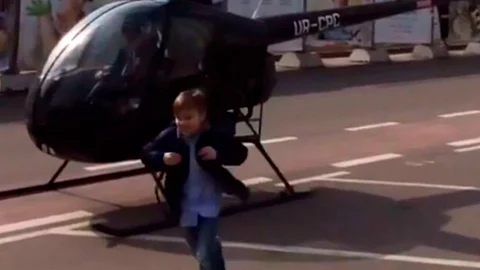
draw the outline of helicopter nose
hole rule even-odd
[[[89,110],[83,110],[85,97],[93,81],[87,78],[94,78],[94,70],[87,72],[78,72],[74,74],[64,74],[60,77],[44,78],[37,78],[30,86],[26,102],[27,121],[26,122],[28,132],[31,139],[38,149],[51,155],[63,158],[67,152],[69,157],[75,152],[81,153],[82,143],[89,140],[89,132],[87,122],[93,124],[95,118],[89,117]]]
[[[52,139],[52,132],[54,127],[51,122],[48,116],[50,111],[49,104],[48,93],[41,91],[49,88],[46,84],[51,83],[47,80],[43,85],[41,78],[36,78],[29,88],[25,106],[26,112],[26,125],[29,136],[32,141],[38,149],[50,155],[57,156],[51,145],[55,142]]]
[[[37,98],[40,93],[40,78],[37,76],[29,87],[29,88],[25,103],[26,119],[26,125],[28,133],[31,139],[36,146],[40,149],[42,149],[41,145],[43,140],[41,134],[42,126],[45,125],[45,108],[41,106],[38,106],[41,100]]]
[[[27,129],[31,139],[38,149],[48,154],[59,158],[84,162],[113,162],[123,160],[137,155],[144,143],[144,136],[151,136],[142,131],[142,114],[138,113],[138,104],[130,102],[123,102],[122,89],[112,86],[98,87],[98,81],[95,75],[98,70],[94,69],[84,70],[61,74],[58,78],[37,79],[35,83],[31,85],[27,99]],[[91,98],[91,94],[95,89],[100,91]],[[148,128],[146,132],[150,132]]]

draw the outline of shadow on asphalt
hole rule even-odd
[[[408,251],[420,245],[477,256],[480,249],[480,240],[441,230],[451,219],[446,213],[453,209],[480,204],[479,192],[472,191],[460,191],[399,201],[386,197],[362,192],[328,188],[319,188],[309,197],[289,202],[283,205],[250,211],[223,218],[221,228],[222,241],[227,241],[282,246],[297,246],[370,252],[385,254],[394,254]],[[294,254],[226,248],[225,252],[229,260],[281,261],[305,261],[312,262],[347,260],[346,258]],[[106,246],[125,245],[162,252],[189,255],[186,245],[169,243],[149,242],[144,240],[122,239],[106,240]],[[132,222],[134,212],[143,217],[161,215],[158,206],[147,205],[137,208],[118,210],[96,218],[101,218],[111,225],[121,222]],[[180,229],[176,228],[154,233],[165,236],[182,236]],[[272,194],[266,193],[260,196],[269,196]]]
[[[278,83],[273,95],[276,96],[284,96],[324,92],[335,91],[341,90],[352,87],[358,87],[370,85],[388,85],[412,83],[412,82],[436,79],[442,78],[446,79],[456,77],[480,74],[480,70],[478,67],[480,57],[454,57],[446,59],[439,59],[428,61],[418,61],[387,63],[381,63],[369,65],[360,65],[344,67],[326,68],[289,71],[283,72],[278,78]]]
[[[370,85],[401,84],[418,81],[480,74],[478,66],[480,57],[453,57],[448,59],[438,59],[430,61],[417,61],[393,63],[382,63],[370,65],[360,65],[343,67],[327,68],[319,68],[290,71],[279,73],[277,86],[273,93],[273,96],[284,96],[342,90],[351,87],[357,87]],[[0,123],[23,121],[24,117],[24,96],[15,96],[11,97],[0,97]]]
[[[4,123],[21,122],[25,121],[25,96],[20,95],[18,96],[3,96],[5,97],[0,96],[0,124]]]

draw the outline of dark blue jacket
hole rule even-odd
[[[171,126],[163,131],[151,142],[144,147],[142,157],[142,161],[148,169],[165,172],[165,196],[170,209],[171,217],[178,223],[181,212],[181,204],[183,197],[184,185],[187,179],[189,172],[189,148],[185,141],[179,136],[176,126]],[[248,188],[239,180],[234,177],[224,166],[237,166],[242,164],[246,159],[248,155],[248,149],[239,141],[229,134],[218,132],[210,129],[203,132],[198,139],[195,147],[197,152],[202,148],[206,146],[212,146],[217,152],[217,156],[216,160],[210,161],[205,161],[198,157],[197,160],[198,164],[213,177],[225,193],[234,195],[238,197],[242,200],[246,200],[249,195]],[[167,152],[179,153],[182,157],[181,163],[175,166],[166,166],[163,161],[163,155]]]

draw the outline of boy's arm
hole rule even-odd
[[[161,132],[154,140],[144,146],[142,150],[141,159],[145,166],[149,168],[162,171],[166,166],[163,159],[165,152],[165,148],[168,144],[168,139],[172,132],[174,132],[174,128],[170,127]]]
[[[214,146],[213,146],[217,153],[217,159],[222,165],[231,166],[238,166],[244,163],[248,156],[248,148],[245,146],[237,139],[233,136],[228,134],[218,134],[218,133],[214,135]]]

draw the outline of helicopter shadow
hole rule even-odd
[[[459,191],[398,201],[388,197],[363,192],[330,188],[314,189],[311,196],[279,205],[222,218],[221,231],[223,241],[232,242],[251,243],[281,247],[286,246],[295,246],[369,252],[384,254],[396,254],[408,251],[420,246],[425,246],[470,255],[478,255],[480,248],[480,240],[441,229],[451,220],[447,212],[453,209],[480,204],[479,192],[473,191]],[[278,262],[318,262],[361,259],[299,254],[279,253],[265,251],[225,248],[227,260],[248,260]],[[143,240],[110,238],[105,240],[108,247],[123,245],[167,253],[190,255],[186,245],[177,243],[165,243]],[[109,223],[113,223],[126,216],[124,211],[143,211],[156,206],[146,205],[137,209],[119,210],[98,217]],[[178,227],[153,233],[165,236],[182,237],[182,232]],[[270,196],[268,192],[260,192],[256,196]]]
[[[304,69],[285,71],[279,73],[277,86],[273,92],[272,96],[285,96],[345,90],[352,87],[358,87],[375,85],[379,86],[384,85],[404,84],[419,81],[473,75],[479,74],[478,63],[480,57],[474,56],[470,57],[455,57],[444,59],[438,59],[426,61],[413,61],[390,63],[381,63],[336,67]]]

